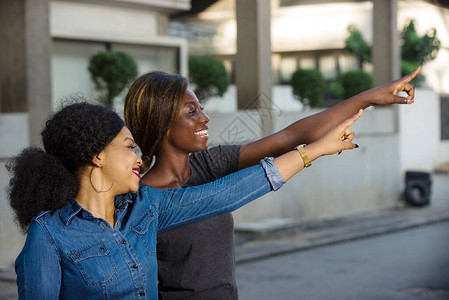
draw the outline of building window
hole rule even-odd
[[[319,57],[319,70],[323,76],[325,80],[331,80],[336,78],[338,74],[338,60],[336,56],[328,55],[324,56]]]
[[[297,63],[297,59],[294,57],[283,57],[281,58],[280,69],[280,79],[281,83],[289,83],[293,74],[296,70],[298,67]]]
[[[339,54],[338,61],[339,67],[339,71],[342,73],[346,73],[347,71],[354,70],[358,70],[360,69],[360,65],[359,61],[355,56],[344,54],[340,55]]]
[[[317,62],[315,57],[310,56],[308,57],[301,57],[299,61],[299,65],[301,69],[316,69],[317,67]]]

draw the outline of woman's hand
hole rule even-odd
[[[361,94],[365,98],[369,101],[370,105],[379,105],[402,104],[410,104],[414,102],[414,86],[408,83],[413,79],[422,71],[422,67],[418,67],[415,71],[399,79],[376,88],[371,89]],[[407,93],[407,97],[396,96],[397,94],[402,91]]]
[[[356,144],[351,143],[354,137],[354,132],[348,128],[362,115],[363,111],[361,108],[358,113],[332,128],[319,139],[315,142],[304,147],[308,160],[311,162],[324,155],[328,155],[337,153],[343,150],[356,148]],[[277,167],[281,176],[286,181],[305,167],[305,161],[296,149],[274,159],[274,163]]]
[[[359,147],[356,144],[352,143],[354,136],[354,132],[348,128],[354,123],[354,122],[358,120],[363,113],[361,108],[358,113],[344,121],[340,124],[333,127],[318,140],[310,145],[306,145],[305,149],[307,153],[312,152],[317,154],[317,157],[325,155],[331,155],[339,152],[343,150],[351,149]],[[314,157],[316,154],[312,154]]]

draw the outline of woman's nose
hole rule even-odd
[[[201,120],[206,124],[207,122],[208,124],[210,120],[208,116],[203,112],[200,113],[202,113]]]

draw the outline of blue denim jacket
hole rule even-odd
[[[116,222],[113,229],[105,220],[95,217],[72,200],[60,210],[43,212],[36,216],[30,225],[25,245],[15,264],[20,299],[157,299],[157,279],[156,234],[166,229],[234,210],[272,190],[278,189],[284,182],[272,160],[266,158],[261,164],[232,174],[206,185],[182,189],[160,190],[141,185],[138,193],[116,196]]]

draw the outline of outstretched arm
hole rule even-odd
[[[305,153],[301,154],[296,150],[291,151],[276,158],[272,161],[268,159],[263,160],[261,165],[242,170],[207,184],[183,189],[159,190],[148,187],[140,187],[138,195],[141,199],[151,199],[159,211],[158,230],[162,231],[177,226],[214,216],[223,213],[232,211],[265,194],[280,187],[282,184],[304,168],[307,161],[311,162],[322,156],[333,154],[346,149],[352,149],[356,147],[352,142],[355,134],[348,128],[363,114],[361,109],[357,114],[331,129],[315,142],[304,147]]]
[[[242,146],[240,150],[239,159],[239,170],[257,164],[264,157],[281,155],[301,144],[309,144],[315,141],[331,128],[347,119],[361,109],[376,105],[405,104],[411,104],[414,100],[414,87],[409,83],[415,76],[421,72],[421,66],[413,72],[397,80],[376,88],[371,89],[350,98],[324,111],[297,121],[284,129],[274,134],[251,143]],[[397,92],[405,91],[408,95],[407,97],[396,96]]]

